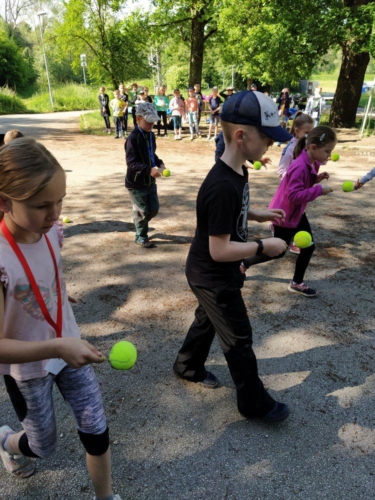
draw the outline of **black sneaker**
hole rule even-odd
[[[298,293],[301,295],[303,295],[308,298],[317,296],[318,292],[316,290],[309,287],[303,283],[299,284],[293,284],[293,281],[291,281],[288,287],[288,290],[293,293]]]
[[[278,422],[284,420],[288,417],[290,413],[290,409],[289,408],[286,404],[278,402],[275,402],[275,404],[272,410],[262,417],[263,420],[270,422]]]
[[[140,246],[144,248],[150,249],[151,248],[155,248],[156,246],[155,244],[149,241],[135,240],[135,243]]]
[[[207,371],[207,373],[206,378],[202,381],[197,383],[200,385],[206,388],[213,389],[218,387],[219,382],[216,376],[211,373],[212,372]]]

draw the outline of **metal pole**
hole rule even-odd
[[[42,16],[46,15],[45,11],[37,14],[38,15],[40,28],[42,45],[43,52],[46,70],[50,99],[51,106],[53,107],[54,105],[53,100],[52,91],[49,73],[47,59],[44,44],[43,33],[42,29],[41,16]]]
[[[360,132],[360,137],[362,137],[364,132],[367,120],[370,110],[373,96],[374,92],[375,84],[375,78],[374,81],[373,85],[371,89],[369,99],[366,108],[363,119],[363,121]]]

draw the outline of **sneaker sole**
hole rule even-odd
[[[294,289],[289,286],[288,287],[288,291],[294,293],[301,295],[305,296],[303,297],[311,298],[315,297],[319,294],[318,293],[317,291],[314,295],[310,294],[305,294],[302,292]]]

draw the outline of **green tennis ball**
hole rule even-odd
[[[299,248],[303,249],[309,247],[312,243],[312,239],[311,234],[306,231],[300,231],[295,234],[294,239],[294,244]]]
[[[331,161],[335,161],[335,162],[339,160],[340,159],[340,155],[337,153],[333,153],[331,156]]]
[[[260,170],[262,166],[262,163],[259,161],[255,161],[253,164],[253,168],[256,170]]]
[[[354,183],[351,181],[346,181],[342,183],[342,188],[344,192],[350,192],[354,190]]]
[[[169,169],[164,169],[162,173],[163,176],[168,177],[172,174],[171,173]]]
[[[112,348],[109,354],[109,361],[112,367],[117,370],[127,370],[131,369],[134,365],[137,359],[137,351],[135,346],[131,342],[125,341],[118,341]]]
[[[64,217],[63,219],[63,223],[69,223],[70,222],[70,218],[68,217]]]

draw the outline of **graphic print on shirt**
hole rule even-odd
[[[241,240],[247,242],[248,232],[247,219],[249,207],[249,185],[246,183],[244,187],[243,194],[241,212],[238,219],[237,224],[237,233]]]
[[[45,321],[45,318],[36,299],[35,295],[29,282],[25,283],[20,283],[15,286],[12,294],[15,300],[19,301],[22,305],[23,310],[34,319],[42,321]],[[38,284],[39,289],[48,311],[51,315],[53,308],[53,303],[57,304],[57,299],[58,295],[56,278],[55,277],[51,288]],[[61,275],[62,263],[61,257],[58,265],[59,271],[61,288],[62,304],[64,304],[65,291],[66,289],[65,281]]]

